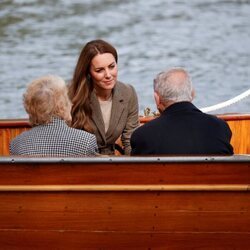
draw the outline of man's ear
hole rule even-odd
[[[195,95],[195,91],[196,90],[192,89],[192,93],[191,94],[192,100],[191,101],[194,99]]]
[[[157,108],[159,107],[160,103],[160,97],[158,93],[156,92],[154,92],[154,97]]]

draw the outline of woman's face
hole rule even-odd
[[[102,54],[99,54],[94,57],[91,62],[90,69],[90,73],[94,86],[95,89],[100,91],[107,90],[112,90],[116,84],[118,71],[116,61],[114,57],[111,53],[106,53]]]

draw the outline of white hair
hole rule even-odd
[[[154,90],[160,97],[163,102],[173,101],[174,102],[178,102],[187,101],[191,102],[193,98],[193,89],[192,82],[191,78],[186,70],[182,68],[172,68],[174,69],[167,70],[158,74],[154,80]]]
[[[29,84],[26,91],[23,96],[24,106],[29,116],[30,121],[32,125],[37,125],[49,123],[54,116],[61,118],[67,122],[71,122],[71,103],[68,96],[68,91],[65,83],[63,79],[59,76],[47,75],[34,80]]]

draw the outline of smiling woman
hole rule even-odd
[[[118,70],[117,69],[117,65],[115,59],[113,55],[109,53],[106,53],[102,54],[97,54],[92,60],[90,67],[90,74],[91,74],[94,87],[97,96],[99,100],[104,101],[111,99],[112,93],[112,91],[116,83]]]
[[[100,154],[114,154],[116,140],[121,136],[122,145],[124,149],[124,153],[128,155],[131,151],[130,142],[130,137],[134,129],[139,125],[138,102],[136,92],[132,86],[117,81],[118,69],[117,65],[118,57],[116,49],[108,43],[102,40],[94,40],[87,43],[81,51],[69,89],[69,95],[73,103],[72,110],[72,127],[86,130],[95,134],[97,139]]]

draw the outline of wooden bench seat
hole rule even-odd
[[[250,156],[211,157],[130,157],[76,158],[39,158],[5,157],[0,158],[0,249],[248,249],[250,244]]]

